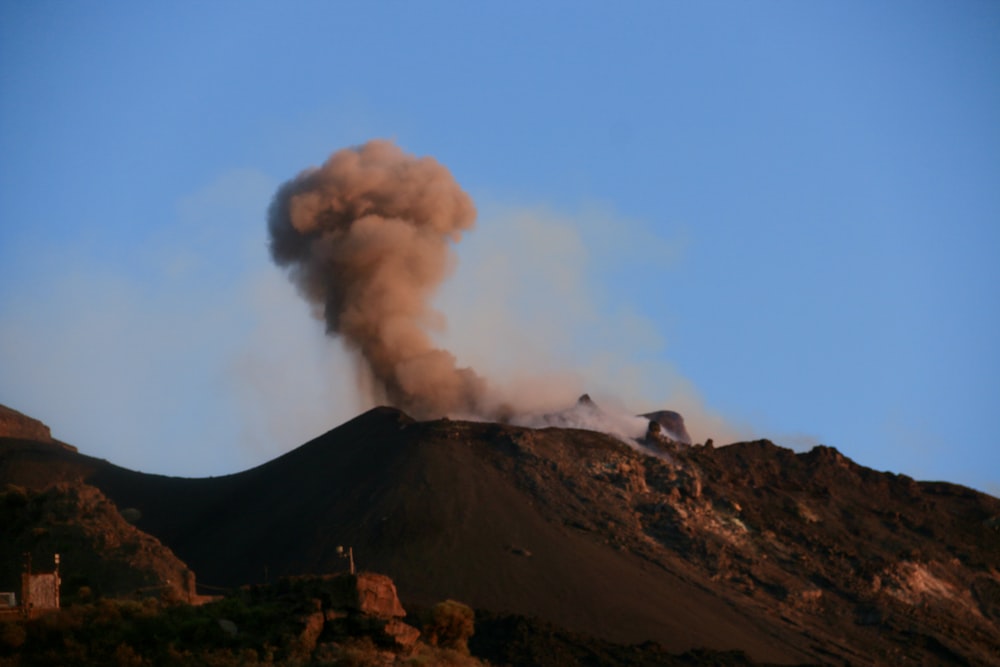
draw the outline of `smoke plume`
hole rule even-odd
[[[325,322],[327,333],[340,337],[358,358],[357,386],[380,402],[386,401],[420,418],[477,413],[485,396],[485,381],[468,368],[457,368],[454,355],[433,345],[428,332],[443,323],[443,317],[429,306],[431,297],[453,266],[451,244],[475,224],[476,210],[469,196],[459,187],[448,170],[433,158],[409,156],[391,142],[378,140],[336,152],[320,167],[308,169],[280,187],[269,208],[270,255],[279,266],[287,268],[292,281]]]

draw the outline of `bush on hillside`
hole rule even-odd
[[[474,633],[474,612],[470,607],[454,600],[447,600],[434,606],[430,613],[430,619],[424,627],[423,634],[428,644],[444,648],[453,649],[468,655],[468,640]]]

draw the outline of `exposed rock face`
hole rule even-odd
[[[356,610],[360,613],[387,619],[405,617],[406,613],[399,600],[395,586],[391,579],[384,575],[369,573],[361,573],[355,576],[357,599]]]
[[[414,645],[420,637],[420,631],[417,629],[397,619],[391,619],[383,628],[384,633],[392,638],[395,644],[404,648],[408,648]]]
[[[49,427],[40,421],[36,420],[8,407],[0,405],[0,437],[21,439],[47,443],[52,441],[51,433]]]
[[[300,611],[298,621],[301,627],[299,641],[303,651],[323,650],[321,645],[341,641],[347,638],[369,637],[379,646],[396,651],[408,651],[418,640],[420,631],[402,621],[406,613],[398,598],[394,582],[386,575],[364,572],[356,575],[347,574],[291,577],[283,579],[274,586],[254,586],[244,589],[243,594],[255,603],[278,599],[295,604]]]
[[[128,524],[111,501],[96,488],[78,482],[58,484],[38,493],[10,485],[0,493],[0,521],[4,537],[0,542],[0,589],[12,590],[19,579],[23,553],[30,552],[38,565],[50,563],[55,553],[61,554],[62,597],[72,600],[85,588],[95,595],[130,595],[136,593],[189,601],[194,597],[195,576],[190,569],[156,539]]]
[[[362,572],[355,575],[341,574],[319,577],[304,577],[303,582],[311,582],[320,587],[325,609],[331,609],[341,613],[365,615],[386,620],[405,617],[406,613],[398,598],[396,588],[392,580],[384,575],[367,572]]]
[[[660,436],[667,436],[673,441],[688,445],[692,444],[692,440],[686,429],[683,417],[678,412],[667,410],[661,410],[640,415],[659,425],[662,429]]]
[[[476,608],[544,619],[569,630],[621,644],[654,641],[673,654],[692,650],[743,651],[755,660],[784,664],[932,665],[1000,665],[1000,499],[947,483],[923,482],[862,467],[828,446],[799,454],[762,440],[716,448],[667,445],[662,456],[648,456],[611,437],[588,430],[526,427],[454,420],[415,422],[394,409],[375,409],[266,465],[224,478],[191,480],[145,475],[42,445],[14,443],[0,449],[0,472],[16,483],[43,474],[85,478],[122,506],[142,511],[137,525],[162,538],[212,583],[236,585],[257,580],[265,562],[273,573],[330,572],[346,566],[336,545],[351,543],[365,566],[390,574],[414,605],[429,606],[450,596]],[[357,579],[349,580],[338,594],[316,590],[302,594],[303,641],[323,644],[352,622],[391,647],[397,645],[393,599],[375,585],[376,615],[364,615]],[[524,659],[509,664],[555,664]]]
[[[660,424],[656,421],[650,419],[646,433],[643,439],[643,443],[660,451],[668,450],[673,441],[665,432]]]

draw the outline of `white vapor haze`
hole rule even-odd
[[[748,436],[748,429],[735,426],[705,407],[694,386],[669,363],[666,342],[627,294],[616,293],[609,283],[615,274],[651,262],[670,266],[683,244],[659,238],[634,221],[626,223],[607,210],[593,207],[573,214],[558,213],[544,207],[514,208],[480,203],[480,219],[476,231],[464,238],[455,275],[443,288],[438,304],[450,323],[440,342],[455,354],[460,363],[476,368],[527,424],[543,424],[542,415],[571,408],[580,394],[589,393],[606,413],[619,422],[601,429],[634,437],[643,431],[648,420],[634,420],[635,414],[669,408],[681,412],[695,441],[711,438],[722,444]]]

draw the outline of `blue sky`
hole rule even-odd
[[[169,474],[223,474],[260,462],[356,414],[346,363],[266,256],[265,212],[276,185],[339,148],[382,136],[444,163],[480,206],[479,227],[456,247],[459,268],[440,298],[459,360],[488,366],[490,357],[578,374],[639,409],[676,403],[725,419],[735,430],[801,448],[817,442],[833,445],[862,464],[926,479],[945,479],[1000,494],[1000,457],[994,425],[1000,386],[1000,355],[996,342],[1000,286],[1000,6],[991,2],[629,3],[295,2],[129,3],[1,1],[0,15],[0,402],[38,417],[83,450],[130,467]]]

